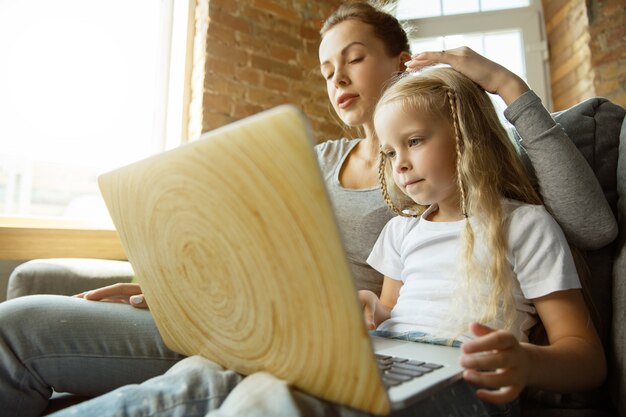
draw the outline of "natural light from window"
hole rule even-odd
[[[399,0],[396,10],[396,15],[400,20],[409,21],[409,31],[412,35],[410,41],[412,52],[449,50],[461,46],[467,46],[484,56],[501,64],[527,81],[527,64],[525,60],[525,44],[522,30],[518,27],[508,27],[504,29],[490,30],[484,24],[474,25],[468,22],[477,21],[490,12],[493,19],[497,19],[499,10],[510,9],[519,10],[530,6],[530,0],[425,0],[417,2],[412,0]],[[424,27],[427,21],[436,21],[443,36],[429,36],[424,34]],[[503,115],[506,106],[504,102],[499,96],[491,95],[492,100],[503,123],[507,123]]]
[[[396,15],[399,19],[413,19],[469,13],[483,12],[488,11],[525,7],[529,5],[530,0],[422,0],[418,1],[412,0],[398,0]]]
[[[54,1],[40,0],[0,0],[0,154],[0,216],[45,216],[99,219],[107,218],[96,183],[96,175],[144,157],[163,148],[153,138],[157,74],[159,3],[152,0],[58,0]]]
[[[444,36],[432,38],[419,38],[411,41],[411,50],[415,52],[424,51],[432,51],[447,50],[462,46],[467,46],[484,56],[503,65],[524,79],[526,79],[526,72],[523,54],[523,44],[521,32],[516,30],[508,31]],[[490,95],[501,117],[506,106],[503,100],[498,96]]]

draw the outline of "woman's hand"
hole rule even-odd
[[[504,404],[515,400],[528,383],[530,363],[530,359],[526,351],[511,332],[500,330],[495,330],[477,323],[472,323],[469,328],[477,337],[473,341],[464,342],[461,348],[463,353],[460,359],[460,364],[466,369],[462,375],[466,381],[484,388],[478,389],[476,393],[479,398],[487,402],[498,404]]]
[[[367,290],[358,290],[358,297],[363,307],[363,313],[364,319],[366,326],[369,330],[375,330],[376,328],[375,318],[376,308],[379,299],[374,292]]]
[[[506,68],[486,58],[467,47],[460,47],[454,49],[436,52],[432,51],[419,53],[413,56],[411,60],[406,63],[407,71],[418,70],[434,64],[447,64],[472,80],[486,91],[498,95],[509,105],[525,92],[529,90],[528,85],[518,76]]]
[[[88,300],[110,302],[114,302],[128,304],[138,308],[148,308],[147,304],[139,284],[129,283],[118,283],[112,285],[74,295],[74,297],[81,298]]]

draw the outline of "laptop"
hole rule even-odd
[[[386,415],[391,409],[403,408],[460,378],[462,369],[458,364],[459,348],[370,337],[363,320],[362,311],[331,206],[312,147],[314,143],[307,120],[294,106],[283,105],[204,134],[200,139],[99,176],[99,187],[166,346],[185,355],[200,355],[245,375],[264,370],[315,396],[367,412]]]

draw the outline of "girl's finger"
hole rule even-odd
[[[465,370],[463,373],[463,378],[468,382],[484,388],[497,389],[505,387],[519,385],[519,382],[515,373],[509,369],[499,370],[494,372],[486,371],[482,372],[471,370]]]
[[[476,394],[479,399],[483,401],[495,404],[506,404],[511,402],[515,400],[519,395],[521,391],[518,387],[514,386],[509,386],[494,390],[480,389],[476,391]]]
[[[462,355],[459,361],[462,366],[467,369],[482,370],[491,370],[514,367],[518,365],[515,357],[510,350],[483,352],[472,354],[466,354]]]
[[[369,330],[375,330],[374,315],[372,310],[368,304],[366,304],[363,309],[364,319],[366,325]]]
[[[495,331],[494,329],[476,322],[472,322],[469,326],[469,329],[474,335],[479,336],[483,336],[487,334],[491,333]]]
[[[462,352],[469,354],[469,353],[486,352],[497,350],[502,350],[511,349],[518,345],[517,339],[509,332],[498,330],[482,336],[477,337],[476,339],[465,342],[461,345]]]

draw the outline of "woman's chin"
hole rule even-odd
[[[361,112],[353,111],[343,112],[339,113],[339,117],[345,125],[352,128],[357,127],[364,125],[367,121]]]

